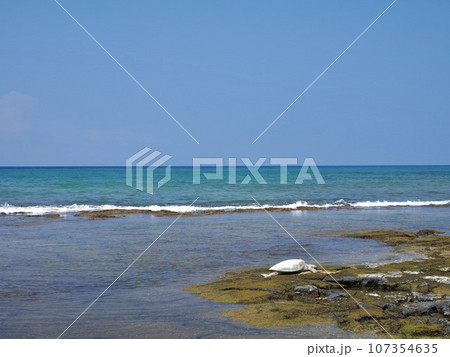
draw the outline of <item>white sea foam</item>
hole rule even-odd
[[[205,206],[173,205],[126,206],[114,205],[86,205],[78,204],[55,206],[57,205],[33,206],[18,206],[10,205],[6,203],[0,206],[0,214],[18,214],[35,215],[76,213],[82,211],[93,211],[119,209],[124,210],[147,210],[151,212],[168,211],[176,213],[188,213],[214,211],[248,211],[268,209],[297,210],[303,208],[327,209],[332,208],[360,208],[405,207],[445,206],[450,205],[450,200],[434,201],[370,201],[349,203],[341,199],[332,203],[316,204],[310,204],[304,201],[298,201],[294,203],[283,205],[272,205],[266,204],[261,206],[257,205],[244,205],[236,206],[230,205],[209,207]]]
[[[353,207],[358,207],[362,208],[367,207],[409,207],[432,206],[444,206],[450,204],[450,200],[444,200],[442,201],[379,201],[371,202],[373,201],[360,202],[349,204]]]

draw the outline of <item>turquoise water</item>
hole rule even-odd
[[[228,185],[226,181],[212,181],[192,186],[192,171],[188,168],[173,168],[171,181],[151,195],[125,185],[125,168],[0,168],[0,231],[0,338],[56,338],[128,267],[130,263],[160,235],[160,239],[62,336],[76,338],[208,338],[241,337],[264,338],[347,338],[355,336],[332,325],[281,329],[255,329],[224,317],[222,310],[238,307],[210,302],[182,290],[186,286],[215,280],[227,271],[245,266],[272,265],[284,259],[299,257],[312,264],[311,258],[263,211],[191,217],[182,217],[171,226],[175,218],[136,214],[103,220],[92,220],[74,215],[78,210],[105,207],[149,207],[153,210],[168,208],[182,213],[197,196],[196,209],[211,209],[215,207],[255,207],[251,195],[265,205],[318,205],[322,207],[358,207],[362,209],[295,210],[271,213],[319,262],[326,264],[365,264],[374,265],[414,258],[414,255],[394,253],[389,246],[375,241],[339,237],[342,232],[374,228],[417,230],[430,227],[450,234],[450,167],[320,167],[326,185],[320,185],[310,182],[300,185],[293,185],[298,169],[290,170],[289,185],[278,184],[278,169],[265,168],[260,171],[269,184]],[[61,218],[55,219],[38,216],[50,212],[60,212]],[[238,171],[238,183],[248,173],[241,167]]]
[[[301,185],[294,184],[299,168],[289,168],[287,186],[279,183],[279,169],[275,167],[265,167],[259,170],[268,184],[258,185],[254,179],[248,184],[239,184],[248,173],[246,168],[238,167],[237,172],[237,184],[232,185],[227,182],[228,173],[226,168],[223,180],[202,180],[201,185],[193,185],[192,180],[192,169],[184,167],[172,167],[172,180],[151,195],[125,185],[125,168],[0,168],[0,212],[11,213],[18,211],[28,211],[24,207],[34,206],[28,213],[41,212],[36,206],[47,207],[48,212],[52,206],[60,206],[60,211],[65,212],[62,206],[81,205],[104,205],[142,207],[153,205],[158,206],[183,206],[191,204],[194,199],[199,197],[196,206],[207,207],[240,206],[244,208],[255,205],[252,196],[265,205],[287,205],[291,204],[306,205],[374,207],[397,205],[404,206],[450,205],[450,166],[427,166],[404,167],[321,167],[320,171],[326,183],[319,186],[314,180],[306,181]],[[157,170],[156,179],[164,173]],[[20,207],[14,211],[11,207]]]

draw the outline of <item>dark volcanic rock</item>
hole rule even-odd
[[[450,316],[450,300],[440,300],[438,301],[433,301],[417,302],[410,304],[404,306],[402,310],[403,317],[404,316],[423,315],[428,314],[435,313],[439,312],[444,314],[446,316]]]
[[[391,288],[390,287],[386,278],[376,277],[358,277],[346,276],[344,277],[335,279],[325,279],[326,282],[332,282],[330,283],[336,282],[346,287],[371,287],[385,289]]]
[[[382,305],[381,304],[381,308],[386,311],[390,311],[395,309],[396,307],[396,305],[391,303],[386,303]]]

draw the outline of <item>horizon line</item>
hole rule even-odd
[[[5,166],[0,166],[0,169],[20,169],[45,168],[49,169],[56,168],[125,168],[127,167],[123,165],[39,165],[35,166],[31,165],[7,165]],[[325,164],[323,165],[317,165],[317,167],[450,167],[450,164]],[[192,168],[192,165],[169,165],[173,168]],[[281,165],[263,165],[259,168],[279,168]],[[232,167],[241,168],[245,168],[248,166],[242,165],[237,165]],[[213,163],[208,165],[200,165],[206,167],[216,167]],[[298,167],[302,168],[302,165],[288,165],[288,167]],[[231,167],[228,165],[221,165],[225,168]]]

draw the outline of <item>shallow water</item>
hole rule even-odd
[[[344,338],[353,335],[334,326],[324,326],[262,330],[251,328],[222,316],[220,311],[234,307],[208,301],[183,291],[183,287],[213,280],[230,269],[255,265],[270,265],[287,258],[299,257],[312,262],[297,244],[264,212],[193,217],[182,217],[68,330],[64,337],[191,338],[249,337]],[[55,338],[173,221],[175,217],[155,217],[147,215],[135,215],[105,220],[94,220],[68,215],[64,218],[54,219],[42,217],[0,216],[1,279],[0,284],[0,338],[36,337]],[[390,247],[375,241],[335,237],[338,232],[371,228],[392,228],[416,230],[424,228],[433,228],[450,232],[450,207],[435,208],[413,208],[306,211],[271,213],[322,264],[356,264],[385,262],[406,258],[392,253]]]

